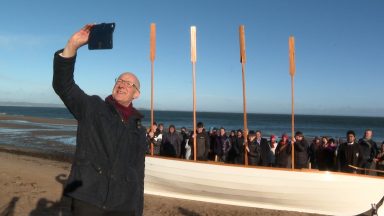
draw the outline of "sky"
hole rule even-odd
[[[78,50],[75,74],[75,82],[89,95],[98,95],[103,98],[111,94],[115,79],[120,73],[128,71],[136,73],[141,83],[141,97],[133,103],[138,108],[150,109],[151,87],[150,36],[150,23],[156,23],[156,58],[154,64],[154,110],[173,110],[192,111],[192,65],[190,61],[190,26],[197,26],[196,95],[197,111],[228,112],[243,112],[242,77],[239,42],[239,25],[245,25],[245,32],[247,61],[245,67],[247,113],[291,113],[291,78],[289,74],[288,39],[290,35],[295,36],[296,60],[296,73],[294,77],[295,93],[295,114],[333,115],[384,116],[384,11],[384,1],[380,0],[234,0],[152,0],[129,1],[69,0],[63,1],[41,0],[13,0],[1,2],[0,12],[0,102],[16,102],[62,104],[52,88],[53,58],[54,52],[64,47],[71,35],[87,23],[116,22],[113,50],[88,50],[86,46]]]

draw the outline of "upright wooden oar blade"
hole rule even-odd
[[[292,139],[294,136],[294,127],[295,129],[294,122],[294,85],[295,65],[295,49],[294,38],[295,37],[291,36],[289,38],[289,52],[290,68],[289,73],[290,71],[291,81],[291,96],[292,94],[291,101],[292,110],[291,117],[291,129]],[[296,168],[295,167],[294,148],[295,147],[293,143],[292,146],[292,169]]]
[[[151,131],[154,123],[154,107],[153,103],[154,97],[154,65],[156,49],[156,24],[154,23],[152,23],[150,27],[150,52],[151,70],[151,127],[150,125]],[[152,142],[151,144],[151,155],[153,156],[154,151],[154,147]],[[153,133],[156,131],[152,131]]]
[[[150,27],[150,59],[152,63],[155,59],[156,49],[156,24],[154,23],[152,23]]]
[[[290,36],[289,39],[289,51],[290,67],[290,75],[293,76],[295,75],[295,68],[296,70],[295,65],[295,41],[293,36]]]
[[[246,63],[246,59],[245,42],[245,32],[244,25],[240,25],[239,30],[240,46],[240,62],[242,63]]]
[[[247,120],[246,101],[246,90],[245,71],[246,56],[245,47],[245,34],[244,25],[240,25],[239,29],[240,49],[240,61],[242,65],[242,73],[243,101],[244,124],[244,163],[247,167],[248,163],[248,156],[247,152],[248,142],[247,143],[248,135]]]
[[[197,58],[196,53],[196,28],[195,26],[191,26],[190,30],[191,38],[191,61],[192,63],[196,63]]]
[[[193,153],[194,157],[194,161],[198,160],[197,159],[197,154],[196,156],[197,150],[196,139],[197,135],[196,128],[196,77],[195,66],[197,58],[196,53],[196,28],[195,26],[191,26],[190,30],[191,38],[191,57],[192,69],[193,89],[193,135],[194,133],[193,139],[194,151]]]

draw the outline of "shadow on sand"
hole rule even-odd
[[[180,215],[187,216],[199,216],[201,215],[193,211],[186,209],[187,208],[178,207],[178,208]]]
[[[19,197],[13,197],[9,203],[4,206],[3,205],[0,209],[0,216],[14,216],[14,212],[15,206],[17,202],[19,199]]]
[[[30,212],[30,216],[60,216],[70,216],[71,214],[70,208],[71,204],[71,199],[67,197],[63,196],[62,197],[59,201],[51,201],[45,198],[41,198],[37,203],[36,208]],[[66,180],[66,175],[64,174],[58,174],[60,175],[56,176],[56,181],[62,184],[63,188],[64,187]]]

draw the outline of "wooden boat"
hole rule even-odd
[[[384,178],[340,173],[308,170],[300,170],[294,171],[286,169],[281,169],[227,165],[212,163],[195,162],[182,160],[174,160],[147,156],[145,164],[145,193],[155,195],[208,202],[233,205],[281,210],[314,213],[332,215],[358,215],[371,209],[371,205],[379,202],[384,195]],[[384,215],[384,206],[378,209],[378,215]]]

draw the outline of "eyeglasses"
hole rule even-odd
[[[140,91],[136,85],[132,82],[116,78],[115,81],[116,84],[121,84],[125,87],[129,87],[128,88],[134,87],[139,93]]]

